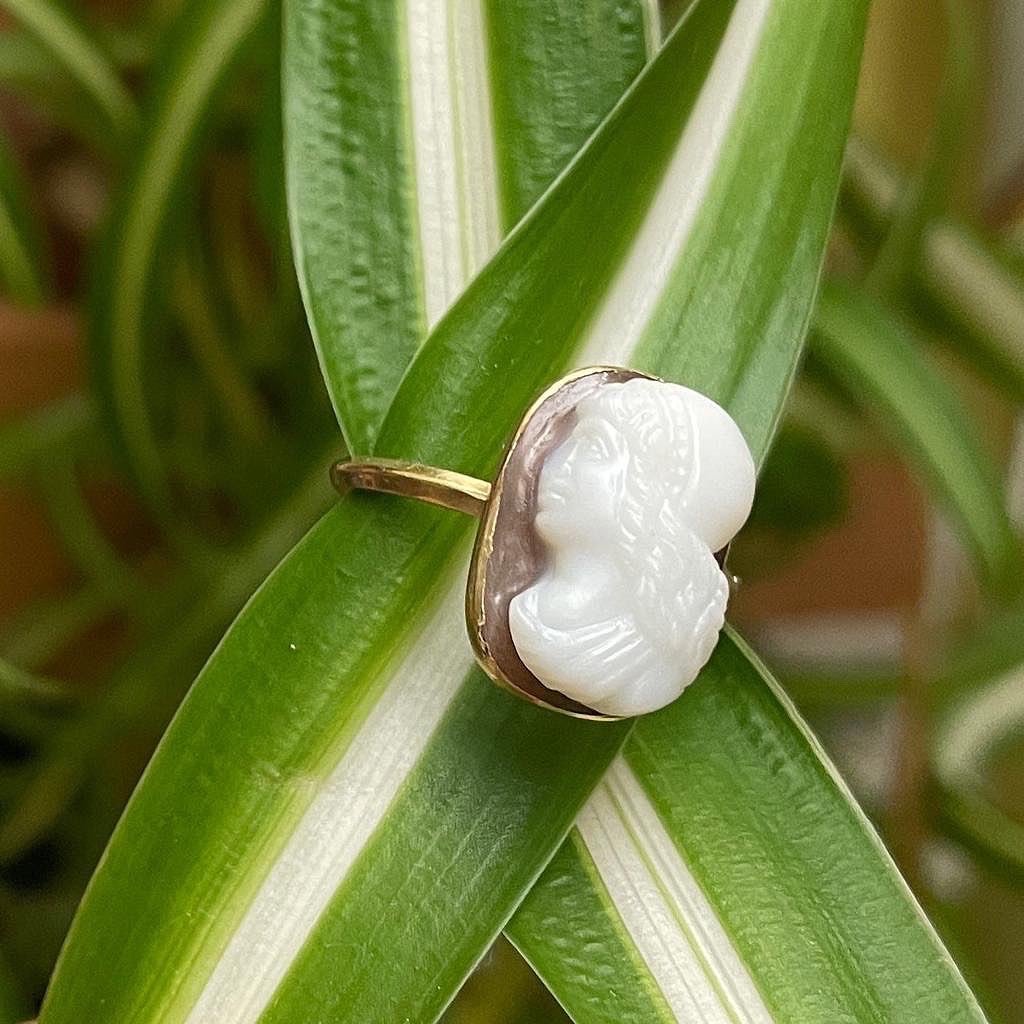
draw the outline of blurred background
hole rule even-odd
[[[37,1005],[84,886],[148,756],[199,667],[248,595],[331,501],[325,469],[340,446],[293,280],[284,206],[277,69],[277,11],[270,9],[187,128],[188,173],[179,180],[137,180],[135,144],[139,100],[173,87],[162,79],[168,50],[180,45],[179,0],[94,1],[64,22],[30,0],[3,0],[0,24],[0,1024],[28,1017]],[[1014,580],[994,597],[976,579],[961,517],[948,517],[942,447],[922,451],[922,429],[899,429],[914,391],[870,394],[841,372],[815,338],[760,488],[755,516],[729,557],[738,581],[731,615],[787,686],[878,828],[995,1022],[1024,1024],[1024,646],[1024,605]],[[1023,0],[874,0],[860,95],[827,276],[884,304],[921,369],[920,388],[940,387],[1003,479],[1009,515],[1024,527],[1024,54]],[[449,1012],[451,1022],[565,1020],[508,944],[499,942]],[[150,469],[129,477],[99,410],[114,393],[124,421],[142,423],[132,461]],[[101,62],[77,38],[83,24]]]

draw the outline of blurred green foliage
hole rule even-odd
[[[340,452],[293,273],[285,223],[278,70],[278,10],[260,0],[240,4],[220,23],[214,4],[157,0],[114,16],[97,9],[72,14],[47,0],[6,0],[13,23],[0,32],[0,279],[6,304],[22,316],[70,308],[89,340],[90,384],[0,424],[0,483],[30,488],[67,561],[61,592],[35,598],[0,624],[0,1023],[39,999],[78,900],[132,786],[186,687],[239,607],[330,500],[324,466]],[[947,197],[962,163],[958,145],[977,108],[978,40],[962,5],[949,2],[951,38],[939,116],[922,165],[899,172],[859,139],[851,150],[831,274],[868,314],[843,338],[819,317],[819,344],[763,476],[751,528],[796,558],[809,538],[842,521],[851,501],[848,467],[884,436],[959,526],[964,543],[1002,584],[975,601],[959,579],[968,612],[932,635],[927,667],[896,664],[885,679],[845,678],[845,665],[814,679],[793,670],[795,692],[815,719],[853,721],[869,705],[882,720],[900,700],[904,727],[928,741],[953,742],[1009,677],[1024,689],[1024,611],[1006,596],[1020,581],[1017,547],[1001,518],[993,422],[1013,420],[1024,397],[1024,280],[1010,222],[983,229],[977,203],[951,208]],[[963,909],[963,888],[983,894],[990,869],[1018,896],[1024,855],[1019,738],[1024,709],[1019,700],[1002,711],[998,745],[965,752],[962,762],[916,765],[935,783],[916,790],[923,824],[907,847],[918,863],[901,862],[1001,1021],[1020,1020],[1024,996],[996,957],[990,966]],[[556,1020],[559,1012],[508,946],[500,946],[449,1013],[453,1022]],[[158,145],[137,147],[137,125],[157,110],[171,111]],[[986,387],[983,415],[953,396],[966,381]],[[927,868],[952,843],[960,882]],[[1024,933],[1022,903],[1006,900],[1007,932]],[[96,492],[110,493],[126,509],[113,527]],[[870,348],[907,356],[876,375]],[[939,345],[955,354],[955,376],[932,358]],[[898,833],[904,825],[880,805],[875,814]]]

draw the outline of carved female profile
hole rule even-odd
[[[579,402],[570,434],[547,458],[540,472],[534,526],[545,547],[546,563],[541,577],[509,602],[509,628],[520,658],[539,679],[584,705],[612,716],[630,716],[653,710],[675,699],[709,659],[724,621],[729,584],[713,554],[727,544],[749,513],[754,487],[754,467],[747,445],[732,419],[714,402],[691,389],[660,381],[638,378],[606,385]]]

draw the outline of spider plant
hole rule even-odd
[[[808,337],[812,377],[832,407],[878,423],[956,526],[990,603],[1012,615],[1022,564],[996,465],[955,388],[925,354],[922,324],[948,294],[949,245],[969,246],[976,270],[942,314],[961,317],[975,368],[1021,367],[1021,322],[992,314],[992,294],[1024,295],[1012,263],[934,204],[950,157],[939,136],[918,179],[902,183],[866,149],[853,151],[840,227],[859,255],[856,273],[818,285],[837,201],[867,15],[867,0],[810,6],[801,0],[705,0],[662,8],[648,0],[331,0],[187,0],[177,12],[154,6],[135,39],[107,38],[47,0],[10,0],[26,51],[10,87],[33,97],[31,67],[43,66],[96,115],[65,126],[120,171],[92,272],[89,336],[94,396],[63,401],[0,434],[0,470],[35,477],[82,581],[73,599],[34,609],[7,637],[0,692],[22,755],[3,790],[0,856],[12,864],[52,836],[82,836],[63,881],[74,895],[99,858],[48,985],[39,1022],[435,1021],[503,932],[574,1021],[984,1021],[981,1009],[854,798],[778,681],[730,627],[698,681],[675,705],[631,723],[589,723],[555,716],[495,689],[474,664],[461,621],[471,524],[450,512],[376,495],[329,495],[326,465],[344,452],[415,459],[487,478],[523,411],[543,386],[572,367],[601,362],[634,366],[703,390],[728,408],[765,466]],[[47,675],[49,642],[113,614],[134,636],[90,699]],[[145,559],[127,559],[100,529],[79,484],[98,461],[132,481],[154,540]],[[1,174],[0,254],[10,295],[34,303],[51,288],[17,174]],[[101,782],[110,744],[163,735],[109,842],[120,803]],[[961,746],[939,766],[948,794],[969,785]],[[128,87],[139,62],[148,67],[141,107]]]

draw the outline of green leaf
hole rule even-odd
[[[749,530],[769,530],[782,537],[797,538],[838,522],[847,510],[847,485],[843,463],[815,429],[787,421],[778,433],[759,479],[755,505],[745,527]]]
[[[505,929],[578,1023],[669,1020],[982,1020],[981,1012],[865,819],[778,687],[736,639],[724,639],[696,687],[665,711],[639,721],[614,765],[577,820],[578,825]],[[788,785],[779,787],[775,765],[784,765]],[[820,913],[822,894],[828,894],[829,913]],[[732,720],[737,728],[730,733],[721,723]]]
[[[180,14],[167,46],[144,112],[143,128],[128,176],[118,196],[99,260],[89,338],[95,376],[104,411],[130,467],[153,507],[166,519],[170,502],[164,462],[147,385],[153,383],[147,372],[147,339],[153,328],[153,307],[166,290],[166,262],[161,256],[187,173],[194,159],[207,118],[230,68],[265,12],[268,0],[191,0]]]
[[[0,479],[27,474],[40,462],[56,452],[65,452],[78,446],[85,437],[95,441],[97,424],[94,403],[82,396],[76,395],[43,407],[30,415],[0,427]]]
[[[37,666],[45,664],[61,652],[85,630],[101,621],[110,610],[106,601],[106,595],[95,588],[86,586],[72,593],[30,605],[17,616],[12,624],[5,629],[0,645],[5,657],[20,665]]]
[[[60,706],[74,701],[74,694],[63,685],[55,681],[36,676],[0,658],[0,701],[6,704],[24,702]]]
[[[514,226],[577,152],[590,132],[612,107],[642,67],[644,54],[659,31],[657,0],[606,0],[600,3],[539,2],[535,0],[512,4],[489,1],[485,15],[494,129],[494,142],[502,233]],[[460,194],[473,187],[471,182],[454,182]]]
[[[38,488],[47,508],[48,516],[71,562],[109,601],[112,607],[130,609],[146,596],[146,589],[134,570],[106,537],[83,493],[73,453],[57,451],[37,469]]]
[[[906,682],[895,666],[887,671],[883,668],[871,666],[865,667],[853,666],[845,671],[842,666],[832,671],[811,666],[804,670],[797,669],[785,673],[782,679],[782,687],[802,712],[810,714],[891,703],[896,699]]]
[[[878,415],[880,424],[891,433],[899,448],[932,487],[960,527],[960,531],[990,586],[1007,593],[1020,587],[1021,562],[1018,544],[1004,507],[1001,484],[994,464],[981,447],[974,424],[944,379],[931,368],[905,327],[879,304],[842,286],[830,285],[823,289],[817,312],[815,352],[870,410]]]
[[[172,271],[173,290],[177,299],[178,314],[184,326],[189,348],[200,374],[217,398],[227,430],[246,446],[267,445],[270,433],[268,413],[254,392],[241,362],[231,350],[209,289],[209,270],[198,246],[190,246]]]
[[[371,5],[294,3],[286,4],[285,139],[289,208],[298,275],[320,362],[350,452],[368,451],[404,371],[427,333],[497,246],[503,234],[576,150],[642,65],[644,30],[639,4],[631,0],[506,4],[454,7],[388,1]]]
[[[56,65],[49,49],[26,30],[13,28],[0,33],[0,81],[5,91],[20,98],[44,114],[48,121],[65,128],[101,153],[122,156],[124,138],[113,133],[106,118],[97,113],[96,105],[83,92],[76,80],[63,68]],[[100,54],[109,54],[114,61],[119,74],[137,76],[151,58],[148,35],[134,28],[116,24],[96,27]]]
[[[83,904],[43,1011],[44,1024],[104,1013],[125,1021],[429,1020],[436,1016],[540,871],[623,740],[627,727],[565,720],[523,704],[489,685],[468,656],[461,610],[469,524],[443,511],[376,496],[350,495],[319,523],[257,593],[204,670],[146,774]],[[536,391],[567,366],[603,360],[633,363],[700,387],[728,404],[761,459],[778,416],[808,318],[833,201],[865,14],[864,4],[809,8],[796,0],[700,3],[582,153],[440,322],[404,378],[374,446],[392,456],[424,459],[483,476],[493,471],[503,441]],[[374,34],[349,4],[334,7],[336,47],[374,74],[385,32]],[[800,732],[763,691],[773,727],[759,749],[785,748]],[[290,45],[312,50],[321,39],[299,13],[315,6],[290,9]],[[356,130],[327,87],[322,124]],[[295,232],[310,303],[315,302],[307,243]],[[734,723],[723,717],[701,734],[707,752]],[[765,787],[779,786],[779,768],[770,760],[756,764]],[[402,108],[391,97],[372,112],[378,120]],[[305,114],[288,103],[289,132]],[[337,268],[325,261],[320,296]],[[419,81],[420,67],[408,69],[399,83]],[[700,684],[718,695],[714,672]],[[335,314],[355,320],[359,306]]]
[[[2,714],[0,736],[8,745],[11,741],[29,751],[38,750],[52,732],[77,711],[81,703],[81,695],[61,682],[29,673],[20,667],[0,657],[0,707]],[[0,775],[3,782],[3,798],[6,805],[17,790],[25,772],[25,763],[4,766],[7,770]]]
[[[701,679],[671,707],[640,720],[615,764],[578,818],[573,861],[562,850],[526,899],[508,932],[579,1024],[667,1020],[778,1021],[983,1021],[979,1008],[852,797],[771,677],[736,637],[725,636]],[[567,969],[561,957],[585,951],[587,969]]]
[[[593,823],[592,843],[603,831],[599,816],[616,763],[589,800],[573,829],[506,927],[505,932],[575,1021],[587,1024],[668,1024],[678,1019],[666,995],[632,938],[601,875],[581,828]],[[630,838],[621,827],[616,835],[604,834],[603,852],[611,859],[628,852],[642,861],[643,853],[630,846]],[[664,929],[665,921],[655,923],[651,930]]]
[[[0,1020],[13,1024],[17,1021],[23,1019],[27,1012],[28,1002],[24,995],[18,982],[5,957],[0,957]]]
[[[963,0],[942,0],[947,39],[939,94],[926,152],[911,181],[904,187],[887,226],[885,237],[868,275],[871,288],[887,296],[899,290],[919,263],[926,225],[945,211],[969,132],[969,121],[976,105],[976,83],[981,79],[977,71],[981,50],[977,13]]]
[[[986,776],[989,763],[1003,748],[1024,735],[1024,689],[1019,664],[987,685],[970,693],[945,712],[934,739],[931,756],[932,770],[939,789],[940,807],[945,820],[959,836],[1017,878],[1024,876],[1024,824],[991,796],[992,787]]]
[[[968,692],[1011,673],[1024,662],[1024,600],[1018,600],[994,609],[972,630],[951,648],[944,659],[944,669],[932,686],[936,709],[964,696]]]
[[[47,291],[47,276],[42,258],[42,243],[24,181],[17,165],[4,140],[0,137],[0,280],[8,297],[26,305],[40,305]]]
[[[137,113],[134,101],[126,89],[97,36],[88,29],[57,0],[3,0],[2,6],[42,45],[60,69],[67,73],[96,108],[118,146],[123,145],[133,135],[137,122]]]
[[[976,227],[950,217],[936,217],[924,226],[920,254],[915,268],[913,293],[957,330],[956,351],[1016,402],[1024,402],[1024,282],[1018,264],[1003,247]],[[861,140],[853,139],[847,151],[844,211],[860,234],[874,237],[884,231],[896,207],[901,184],[898,174]]]
[[[249,595],[329,502],[330,486],[320,468],[237,549],[234,558],[218,566],[218,571],[197,588],[195,580],[165,588],[157,604],[146,609],[157,621],[133,652],[113,671],[102,692],[89,702],[86,711],[69,719],[62,728],[50,730],[45,749],[11,806],[7,807],[0,830],[0,861],[11,858],[45,835],[76,794],[96,761],[111,745],[140,727],[151,730],[167,721],[187,679],[191,678],[231,617],[237,613]],[[76,637],[81,631],[83,612],[74,613],[74,603],[64,600],[56,608],[74,619],[70,629],[52,621],[44,624],[43,639]],[[22,655],[34,653],[22,639]]]

